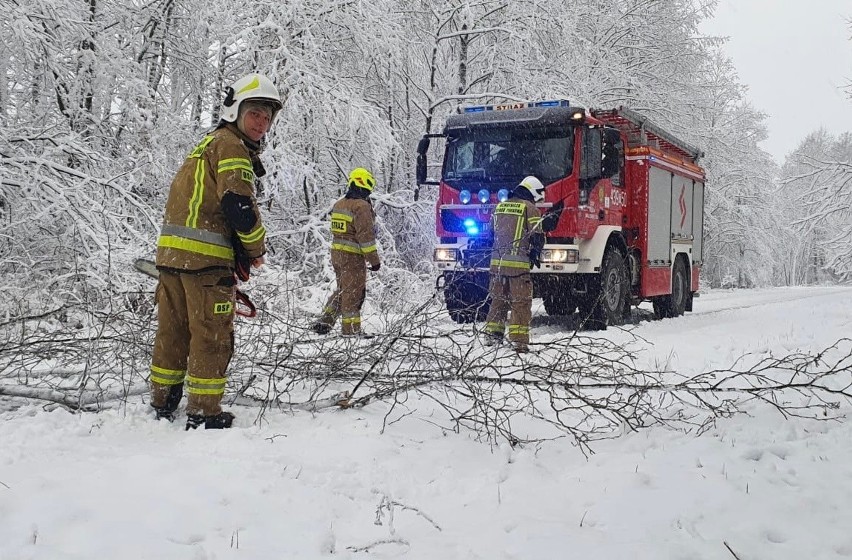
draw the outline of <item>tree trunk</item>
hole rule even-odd
[[[459,42],[460,46],[459,51],[458,80],[457,94],[461,95],[466,93],[467,85],[468,57],[470,38],[467,34],[459,36]],[[467,24],[462,25],[462,30],[467,30],[468,28]]]

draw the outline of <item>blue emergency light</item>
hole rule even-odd
[[[540,101],[533,104],[534,107],[566,107],[570,106],[568,100],[550,100],[548,101]]]
[[[479,226],[475,220],[471,218],[468,218],[463,221],[463,224],[468,235],[477,235],[479,232]]]

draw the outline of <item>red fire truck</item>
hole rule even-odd
[[[546,186],[544,203],[538,205],[541,211],[563,207],[556,229],[548,233],[539,268],[531,270],[535,297],[541,297],[548,315],[569,315],[578,310],[593,327],[620,324],[629,316],[631,305],[650,300],[658,317],[675,317],[692,310],[703,259],[703,216],[705,172],[696,164],[702,153],[628,108],[587,111],[560,100],[460,108],[459,114],[448,117],[443,133],[425,135],[418,147],[417,180],[420,185],[437,184],[436,233],[439,240],[433,256],[442,277],[446,306],[452,318],[461,323],[484,319],[488,308],[487,292],[492,241],[491,212],[525,176],[534,175]],[[446,143],[440,181],[427,179],[427,154],[433,137],[443,137]]]

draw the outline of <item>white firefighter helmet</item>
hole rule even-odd
[[[517,186],[526,188],[532,195],[534,202],[541,202],[544,198],[544,192],[545,188],[539,179],[534,176],[526,176]]]
[[[269,78],[261,74],[251,73],[237,80],[226,91],[226,96],[222,104],[221,117],[226,122],[236,122],[239,116],[239,109],[242,102],[248,100],[267,102],[273,108],[272,118],[273,122],[277,113],[283,106],[277,89]]]

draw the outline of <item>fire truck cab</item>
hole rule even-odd
[[[650,300],[658,317],[676,317],[691,309],[703,260],[704,171],[696,164],[702,153],[626,107],[588,111],[563,100],[459,108],[461,112],[448,118],[442,133],[425,135],[418,147],[417,179],[420,185],[437,184],[435,265],[441,274],[446,305],[451,318],[461,323],[484,319],[488,309],[489,269],[492,243],[491,212],[525,176],[534,175],[546,186],[544,203],[538,205],[542,213],[562,208],[556,228],[548,233],[539,268],[531,269],[535,297],[541,297],[548,315],[569,315],[579,309],[586,322],[598,327],[623,323],[633,305]],[[446,141],[440,181],[427,179],[427,153],[433,137],[442,137]]]

